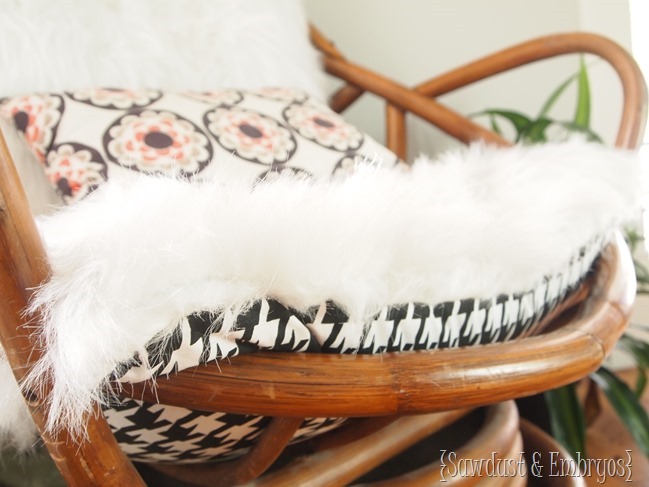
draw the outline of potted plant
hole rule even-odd
[[[649,456],[649,416],[639,400],[647,385],[647,372],[649,368],[649,345],[625,334],[618,343],[619,348],[631,356],[638,370],[637,381],[634,388],[629,387],[611,368],[603,366],[589,376],[583,385],[580,395],[576,383],[546,392],[544,396],[552,434],[575,457],[580,454],[582,458],[586,455],[585,434],[587,425],[593,421],[600,409],[597,389],[601,390],[644,454]],[[581,56],[578,70],[555,89],[543,104],[537,116],[531,117],[517,111],[506,109],[486,109],[473,116],[487,118],[492,130],[503,136],[501,125],[504,121],[512,126],[514,136],[510,136],[515,143],[527,144],[541,143],[564,138],[580,133],[589,140],[601,143],[602,139],[590,127],[591,97],[587,66]],[[558,120],[549,115],[558,100],[572,83],[578,85],[574,117],[570,120]],[[634,258],[638,291],[644,293],[649,292],[649,271],[638,259]],[[634,229],[626,229],[626,238],[633,254],[644,237]]]

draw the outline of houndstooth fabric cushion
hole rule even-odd
[[[431,305],[420,303],[408,303],[385,308],[364,326],[350,321],[347,315],[332,302],[324,303],[307,314],[294,311],[275,300],[261,299],[237,317],[214,315],[208,312],[196,313],[186,317],[179,323],[169,339],[163,341],[151,340],[145,352],[135,355],[133,362],[114,372],[114,379],[120,383],[138,382],[173,373],[194,366],[256,350],[267,350],[287,352],[303,352],[363,354],[439,349],[478,345],[512,340],[531,332],[537,324],[580,284],[598,254],[602,243],[598,241],[583,249],[570,263],[564,273],[546,278],[534,289],[510,295],[501,294],[490,299],[464,299]]]
[[[229,459],[243,454],[252,446],[259,435],[268,424],[272,418],[250,415],[242,415],[222,413],[211,413],[158,404],[150,404],[134,400],[129,400],[105,411],[105,415],[114,432],[116,438],[127,455],[134,461],[187,463]],[[336,428],[345,421],[340,418],[307,418],[295,434],[295,441],[304,440]]]
[[[384,309],[364,328],[350,321],[345,313],[329,302],[306,314],[296,312],[273,300],[261,299],[238,317],[215,316],[209,313],[197,313],[182,319],[169,340],[163,342],[151,341],[146,350],[114,373],[114,379],[122,383],[137,382],[255,350],[269,350],[286,352],[365,353],[401,352],[471,346],[512,340],[533,332],[536,325],[580,284],[598,254],[602,242],[594,242],[575,256],[563,274],[547,277],[537,288],[521,293],[496,296],[489,300],[465,299],[429,305],[418,303],[409,303]],[[268,422],[269,418],[197,411],[129,400],[106,410],[106,417],[125,451],[135,460],[144,461],[189,462],[227,459],[244,453]],[[300,441],[338,427],[345,420],[332,418],[314,418],[306,420],[292,441]],[[228,319],[234,322],[229,332],[222,333]]]

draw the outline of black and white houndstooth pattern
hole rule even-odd
[[[134,400],[129,400],[104,412],[113,429],[117,440],[125,452],[132,460],[151,462],[182,462],[186,463],[228,459],[241,454],[254,444],[256,438],[266,426],[271,418],[252,415],[241,415],[222,413],[211,413],[158,404],[150,404]],[[295,434],[296,439],[304,440],[337,427],[345,419],[307,418]]]
[[[122,382],[138,382],[216,360],[258,349],[291,352],[349,353],[379,353],[470,346],[511,340],[528,333],[562,300],[580,284],[603,246],[600,239],[586,247],[572,260],[563,273],[548,277],[533,289],[520,293],[496,296],[491,299],[464,299],[435,304],[409,303],[384,309],[365,325],[351,322],[346,314],[332,302],[324,303],[309,313],[299,313],[272,299],[261,299],[237,317],[217,316],[207,312],[196,313],[183,319],[170,338],[163,342],[154,341],[128,365],[115,372],[115,378]],[[124,451],[134,460],[188,462],[230,458],[246,451],[270,419],[262,417],[203,412],[130,400],[104,411]],[[339,419],[316,418],[307,420],[295,437],[297,441],[334,428],[343,422]]]

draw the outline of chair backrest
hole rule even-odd
[[[228,366],[209,366],[181,373],[170,379],[158,379],[155,395],[147,383],[134,387],[133,397],[149,397],[191,408],[282,416],[357,416],[417,413],[484,404],[533,393],[573,381],[595,369],[607,355],[627,323],[635,291],[632,263],[625,244],[619,239],[605,251],[591,282],[566,306],[581,303],[572,320],[557,327],[551,332],[519,342],[485,346],[477,349],[360,356],[288,354],[260,354],[239,357]],[[594,52],[611,63],[620,76],[626,97],[617,145],[625,147],[636,147],[646,114],[646,92],[638,67],[622,49],[596,36],[569,34],[524,44],[410,89],[345,60],[315,29],[311,29],[314,42],[324,53],[325,70],[348,83],[332,99],[332,106],[341,111],[365,91],[379,95],[388,101],[388,140],[392,148],[402,152],[405,129],[401,116],[409,110],[464,142],[481,139],[505,145],[501,138],[440,104],[433,97],[482,78],[533,60],[569,52]],[[24,332],[23,312],[33,289],[46,279],[50,272],[41,242],[6,145],[0,140],[0,289],[4,298],[0,301],[0,339],[19,381],[39,357],[39,344]],[[47,446],[69,485],[135,486],[144,485],[118,446],[101,414],[89,415],[86,439],[77,444],[63,432],[58,438],[43,436]],[[48,390],[25,392],[36,424],[42,429],[47,413],[43,406]]]
[[[331,97],[330,104],[335,111],[342,112],[366,92],[373,93],[386,100],[387,146],[405,160],[405,113],[412,112],[465,144],[479,139],[502,145],[510,145],[503,138],[469,119],[440,104],[436,98],[481,80],[537,61],[567,54],[584,53],[594,54],[609,64],[618,75],[623,93],[623,104],[615,146],[623,148],[636,148],[642,139],[647,119],[647,88],[642,74],[635,60],[618,44],[600,35],[588,33],[570,33],[545,36],[505,49],[435,77],[420,84],[411,89],[361,67],[347,60],[330,41],[312,26],[311,35],[314,44],[323,52],[325,69],[331,74],[348,82]]]

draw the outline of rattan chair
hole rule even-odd
[[[312,455],[260,479],[253,485],[344,485],[415,442],[464,414],[466,409],[529,395],[578,380],[597,368],[612,349],[628,320],[635,293],[633,268],[628,249],[621,238],[606,248],[592,277],[538,328],[546,332],[514,342],[459,349],[384,354],[379,356],[266,353],[239,356],[226,363],[183,371],[167,379],[158,378],[156,388],[145,382],[123,392],[126,395],[195,409],[267,415],[275,418],[248,454],[237,460],[211,465],[184,467],[159,467],[167,474],[200,485],[235,485],[255,480],[277,459],[304,417],[324,416],[366,418],[352,421],[344,429],[321,438],[311,445]],[[617,147],[636,148],[645,122],[646,96],[644,81],[633,59],[621,47],[599,36],[587,34],[553,35],[515,46],[409,88],[350,62],[313,27],[312,41],[323,54],[325,70],[347,83],[331,97],[330,106],[340,113],[367,91],[387,100],[387,146],[405,158],[405,113],[413,113],[464,143],[480,139],[505,146],[507,141],[439,103],[437,97],[479,80],[537,60],[569,53],[586,52],[598,55],[611,64],[619,76],[625,96],[616,143]],[[0,139],[0,294],[0,338],[19,381],[41,353],[23,330],[23,312],[33,289],[49,275],[45,253],[4,140]],[[65,430],[56,438],[43,434],[47,449],[70,486],[144,486],[139,474],[120,449],[99,409],[88,417],[86,438],[71,438]],[[518,422],[512,419],[512,403],[506,403],[492,412],[510,425],[495,446],[514,451],[519,445]],[[49,391],[30,391],[25,396],[39,429],[44,424],[46,411],[41,407]],[[416,474],[408,485],[431,485],[439,470]],[[495,423],[481,434],[491,437],[503,423]],[[326,458],[346,459],[333,470]],[[514,485],[508,478],[500,485]]]

